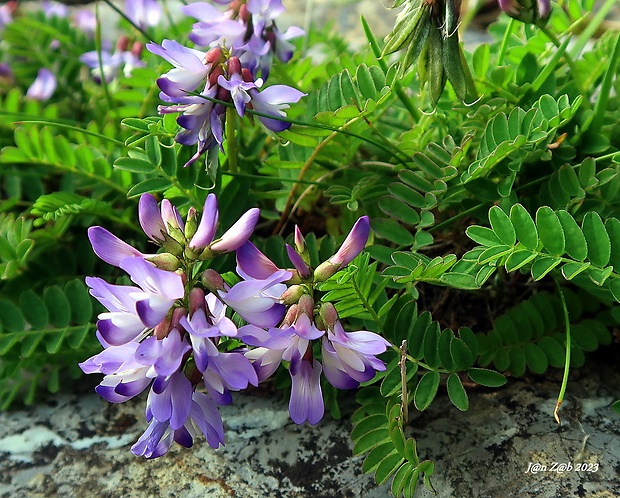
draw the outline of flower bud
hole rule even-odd
[[[138,41],[135,41],[132,46],[131,51],[132,54],[138,58],[141,56],[142,51],[144,47],[144,44]]]
[[[363,216],[358,219],[347,236],[340,248],[328,261],[333,264],[339,265],[339,268],[341,268],[353,260],[364,248],[370,232],[370,225],[368,216]]]
[[[177,257],[172,254],[168,253],[161,253],[145,259],[154,264],[158,268],[169,271],[176,271],[181,265],[181,261]]]
[[[125,35],[121,35],[117,41],[116,48],[118,52],[122,52],[126,51],[129,45],[129,38]]]
[[[220,76],[224,74],[222,67],[218,66],[216,66],[211,72],[209,75],[208,80],[208,86],[211,87],[217,85],[217,81],[219,77]]]
[[[319,313],[321,318],[324,323],[329,329],[333,329],[335,325],[339,318],[338,314],[336,309],[332,303],[322,303]]]
[[[204,291],[198,287],[194,287],[189,294],[189,308],[190,314],[195,313],[199,309],[206,309],[205,295]]]
[[[170,325],[170,330],[175,329],[182,332],[183,328],[180,325],[180,319],[185,316],[187,316],[187,309],[180,307],[178,307],[173,310]]]
[[[218,46],[211,49],[205,54],[204,60],[205,64],[219,64],[222,58],[223,53],[221,47]]]
[[[167,315],[161,322],[155,326],[154,330],[154,334],[157,339],[160,340],[164,339],[168,334],[171,329],[171,315]]]
[[[184,231],[184,235],[186,240],[191,240],[195,234],[198,228],[197,211],[193,206],[189,208],[188,212]]]
[[[291,305],[297,303],[302,296],[303,296],[305,292],[305,288],[300,285],[293,285],[286,290],[279,298],[282,303],[286,305]]]
[[[309,277],[311,272],[309,266],[299,253],[294,250],[290,245],[286,244],[286,250],[290,260],[294,265],[298,272],[301,278],[305,278]]]
[[[225,284],[223,279],[220,274],[216,271],[212,269],[208,269],[203,272],[201,281],[205,288],[212,292],[220,291],[225,290]]]
[[[175,256],[181,256],[183,253],[183,246],[169,234],[163,234],[164,238],[164,241],[162,245],[165,251]]]
[[[314,312],[314,299],[308,294],[303,294],[300,298],[298,303],[299,309],[298,315],[302,313],[306,314],[311,320],[313,316]]]
[[[232,74],[241,74],[241,65],[240,61],[238,57],[232,56],[227,62],[227,69],[229,78]]]
[[[314,282],[322,282],[326,280],[335,274],[339,269],[340,265],[333,264],[328,261],[325,261],[316,268],[314,272]]]
[[[293,304],[287,311],[281,326],[284,327],[291,326],[295,321],[297,317],[299,309],[299,305],[297,304]]]

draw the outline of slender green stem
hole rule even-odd
[[[595,162],[597,162],[609,159],[613,159],[615,157],[613,156],[618,156],[618,161],[620,161],[620,151],[616,151],[602,156],[600,156],[594,159]]]
[[[557,279],[554,277],[555,282],[561,302],[565,322],[566,342],[566,349],[564,371],[562,383],[554,412],[554,417],[557,423],[560,424],[559,410],[563,401],[568,381],[571,355],[571,342],[570,321],[566,301],[560,285]]]
[[[59,122],[36,119],[30,119],[26,116],[23,117],[25,118],[18,121],[14,121],[13,124],[34,124],[48,126],[53,126],[59,128],[70,130],[96,137],[101,140],[110,142],[120,147],[127,148],[138,148],[133,146],[128,146],[123,142],[118,140],[80,127]],[[0,115],[14,114],[2,111],[0,111]]]
[[[114,4],[113,4],[111,0],[103,0],[106,4],[116,12],[123,18],[129,22],[139,33],[141,33],[146,40],[152,40],[153,38],[149,33],[142,28],[137,25],[130,19],[128,17],[125,13]]]
[[[108,105],[109,109],[117,114],[114,124],[116,128],[120,129],[120,119],[117,113],[109,88],[104,69],[102,54],[102,48],[101,25],[99,13],[99,4],[96,2],[95,8],[96,20],[95,43],[99,67],[101,82],[101,86],[104,92]]]
[[[617,0],[606,0],[606,2],[596,10],[596,14],[584,25],[584,29],[573,46],[572,47],[570,52],[573,58],[581,54],[587,43],[590,42],[593,36],[605,19],[607,15],[616,4],[617,6]]]
[[[608,62],[608,67],[604,76],[600,91],[594,111],[594,116],[589,127],[589,131],[593,133],[599,132],[603,125],[605,115],[607,110],[609,99],[613,86],[613,82],[616,75],[616,67],[620,58],[620,33],[617,37],[611,58]]]
[[[421,112],[416,106],[406,92],[399,80],[395,79],[392,85],[394,92],[415,121],[419,120],[423,114]],[[379,65],[386,75],[389,69],[386,61],[382,57],[381,50],[375,37],[370,27],[363,16],[361,18],[362,25],[372,51],[377,60]]]
[[[502,66],[507,51],[509,40],[513,33],[516,26],[516,20],[513,18],[511,18],[503,38],[502,43],[500,47],[500,51],[498,55],[498,63],[497,61],[498,66]]]
[[[227,152],[228,168],[231,173],[238,173],[238,155],[236,137],[235,132],[236,134],[237,113],[234,107],[228,107],[226,110],[226,124],[225,122],[226,132]]]
[[[250,109],[246,109],[246,114],[272,119],[310,128],[322,129],[357,138],[363,141],[371,144],[390,154],[398,153],[399,155],[394,156],[396,160],[404,166],[408,167],[407,162],[411,160],[408,156],[399,157],[405,154],[392,144],[389,148],[381,142],[347,130],[345,128],[351,124],[357,119],[361,118],[361,116],[352,119],[341,126],[337,127],[319,123],[302,121],[276,115],[263,113]],[[205,96],[195,92],[186,92],[190,95],[195,95],[228,108],[235,108],[233,103]]]
[[[543,69],[532,83],[532,88],[534,91],[538,91],[549,77],[557,68],[560,59],[566,55],[566,50],[571,40],[571,37],[566,37],[566,39],[559,45],[551,58],[545,65]],[[577,74],[575,69],[574,72]]]
[[[236,173],[231,172],[222,172],[223,175],[237,177],[262,180],[270,180],[279,181],[285,183],[296,183],[305,184],[313,186],[318,186],[326,188],[330,186],[330,184],[324,182],[291,178],[285,178],[277,176],[259,175],[238,172]]]
[[[562,44],[555,34],[550,30],[548,26],[541,27],[541,30],[551,41],[559,51],[562,51],[567,64],[571,71],[571,75],[575,82],[576,86],[583,98],[585,103],[589,104],[588,96],[579,78],[579,72],[571,55],[565,50],[571,37],[567,37],[567,41]]]

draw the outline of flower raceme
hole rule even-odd
[[[289,410],[293,422],[317,424],[325,414],[321,386],[321,375],[337,388],[350,389],[372,378],[386,366],[378,357],[390,344],[370,331],[345,331],[334,306],[315,297],[316,286],[351,262],[363,249],[369,234],[368,217],[360,218],[335,254],[313,271],[304,238],[296,227],[294,242],[287,250],[294,268],[280,269],[248,241],[260,214],[257,209],[250,209],[221,236],[217,236],[219,216],[216,197],[211,193],[205,200],[201,216],[191,207],[185,219],[171,202],[165,199],[159,203],[151,194],[143,194],[138,205],[139,222],[147,237],[162,249],[156,254],[142,253],[101,227],[90,227],[89,236],[94,252],[103,260],[126,272],[134,285],[113,285],[96,276],[85,279],[91,293],[106,309],[98,317],[96,335],[104,350],[79,364],[83,372],[103,374],[103,378],[95,390],[111,403],[122,403],[148,391],[145,415],[148,427],[131,449],[134,454],[148,458],[156,458],[166,453],[174,442],[189,448],[201,433],[214,449],[225,442],[222,422],[218,407],[232,403],[232,393],[265,380],[283,363],[288,367],[292,382]],[[231,251],[237,251],[237,269],[243,280],[231,286],[214,269],[200,270],[201,262]],[[247,323],[240,329],[231,318],[231,309]]]
[[[101,227],[90,227],[89,235],[94,251],[101,259],[126,271],[136,286],[112,285],[97,277],[89,277],[86,281],[91,293],[107,310],[98,316],[97,337],[105,350],[80,364],[84,373],[99,373],[105,375],[96,390],[105,399],[114,403],[125,402],[149,388],[146,412],[149,428],[131,449],[135,454],[155,459],[165,453],[174,441],[185,446],[191,446],[195,437],[202,433],[213,448],[224,443],[223,425],[216,407],[232,402],[231,391],[258,384],[257,374],[249,359],[239,350],[219,351],[221,339],[237,336],[237,326],[226,316],[227,306],[214,294],[205,295],[191,278],[194,264],[217,255],[232,251],[247,241],[258,219],[258,209],[250,209],[220,237],[216,237],[219,215],[216,198],[212,194],[207,197],[201,218],[191,207],[185,222],[176,208],[166,199],[159,205],[153,196],[144,193],[139,202],[139,220],[147,236],[166,251],[158,254],[144,254]],[[207,393],[199,392],[201,384]]]
[[[222,0],[217,2],[230,7],[223,13],[214,6],[204,2],[197,2],[183,7],[183,13],[199,20],[189,38],[206,51],[186,47],[173,40],[163,40],[161,45],[151,42],[145,48],[171,63],[174,67],[157,79],[160,91],[160,98],[165,104],[158,107],[159,114],[182,113],[176,120],[182,129],[174,139],[179,143],[190,146],[197,145],[197,151],[185,165],[191,165],[210,149],[223,145],[226,116],[226,103],[232,104],[240,118],[249,110],[257,112],[259,121],[268,129],[278,133],[290,127],[284,111],[306,94],[286,85],[276,85],[260,90],[268,75],[274,53],[285,63],[292,57],[293,47],[287,40],[304,33],[298,28],[292,28],[283,34],[277,28],[274,20],[284,9],[280,0],[236,0],[228,2]]]

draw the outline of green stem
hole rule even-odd
[[[599,8],[598,8],[596,13],[585,26],[584,30],[579,36],[576,42],[571,49],[571,53],[572,57],[576,57],[581,54],[587,43],[590,42],[593,36],[605,19],[607,15],[616,4],[617,6],[617,0],[608,0]]]
[[[236,135],[236,120],[237,114],[234,107],[228,107],[226,110],[226,121],[225,125],[226,131],[227,152],[228,170],[232,173],[238,173],[238,161]]]
[[[381,50],[375,37],[364,16],[361,16],[362,25],[372,51],[379,65],[385,74],[387,74],[389,68],[386,61],[382,57]],[[419,120],[421,118],[422,114],[407,94],[399,80],[395,79],[393,83],[393,88],[394,92],[415,121]]]
[[[613,87],[613,81],[616,74],[616,68],[618,61],[620,58],[620,34],[619,34],[616,41],[608,67],[606,71],[594,111],[594,116],[589,127],[589,131],[593,133],[599,132],[603,125],[605,114],[606,114],[610,95]]]
[[[581,83],[582,83],[578,77],[580,73],[579,72],[572,57],[567,52],[563,55],[572,73],[572,77],[575,81],[577,87],[585,102],[589,104],[588,96]],[[548,26],[545,26],[540,29],[551,41],[559,51],[565,52],[568,42],[561,43],[555,34],[550,30]],[[569,36],[566,40],[570,40]]]
[[[559,410],[563,401],[568,381],[569,372],[571,355],[571,344],[570,321],[566,301],[560,285],[557,279],[554,276],[554,280],[560,297],[564,317],[566,337],[566,349],[564,371],[562,383],[554,412],[554,417],[557,423],[560,424]]]
[[[407,161],[411,159],[401,151],[392,143],[389,148],[381,142],[365,136],[352,132],[346,130],[345,128],[351,124],[357,119],[361,119],[362,115],[351,119],[340,127],[337,127],[319,123],[302,121],[276,115],[263,113],[250,109],[246,109],[246,114],[258,116],[285,122],[295,125],[311,128],[322,129],[357,138],[363,141],[373,145],[387,153],[392,154],[397,153],[405,157],[394,156],[396,160],[404,166],[408,167]],[[221,105],[227,108],[234,108],[234,104],[228,102],[213,98],[193,92],[186,92],[190,95],[198,96],[207,100]]]
[[[154,39],[149,33],[137,25],[130,19],[128,18],[126,14],[115,5],[113,4],[111,0],[103,0],[106,4],[116,12],[123,18],[129,22],[138,32],[142,34],[145,39],[150,41]],[[99,22],[98,25],[99,27]]]
[[[505,56],[507,51],[509,40],[513,33],[516,25],[516,20],[513,18],[511,18],[503,38],[498,57],[497,65],[500,66],[503,64]]]
[[[116,118],[114,121],[114,126],[120,130],[120,118],[114,105],[114,102],[111,95],[104,71],[102,56],[102,48],[101,27],[98,4],[97,2],[95,7],[96,19],[95,43],[99,67],[101,81],[101,85],[108,103],[109,110],[116,114]]]
[[[366,298],[360,290],[355,279],[355,274],[351,280],[351,281],[357,295],[364,307],[372,317],[373,320],[377,326],[380,331],[383,327],[381,319],[378,314],[370,304]]]

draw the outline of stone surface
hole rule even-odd
[[[352,456],[349,419],[335,420],[328,416],[315,427],[294,425],[288,417],[287,403],[280,395],[261,392],[253,394],[237,394],[235,404],[222,409],[227,441],[226,447],[214,450],[201,440],[190,450],[176,446],[165,456],[152,462],[132,455],[128,449],[144,430],[143,399],[121,405],[111,405],[92,395],[60,395],[34,407],[0,414],[0,498],[92,497],[113,498],[181,497],[240,498],[382,498],[389,495],[387,484],[379,487],[361,471],[362,458]],[[470,389],[470,411],[462,413],[451,405],[444,391],[425,413],[412,412],[410,430],[417,437],[419,457],[435,460],[436,473],[433,479],[438,498],[565,497],[587,497],[608,498],[620,495],[620,418],[609,405],[620,396],[620,374],[609,367],[600,366],[595,370],[573,372],[562,412],[562,426],[557,425],[552,416],[560,378],[511,381],[506,387],[498,390]],[[348,414],[356,407],[351,398],[345,398],[343,409]],[[417,497],[428,498],[434,495],[420,485]],[[547,465],[547,471],[531,472],[531,464]],[[559,466],[552,471],[553,463],[573,465],[572,471]],[[577,464],[586,465],[586,471],[576,471]]]

